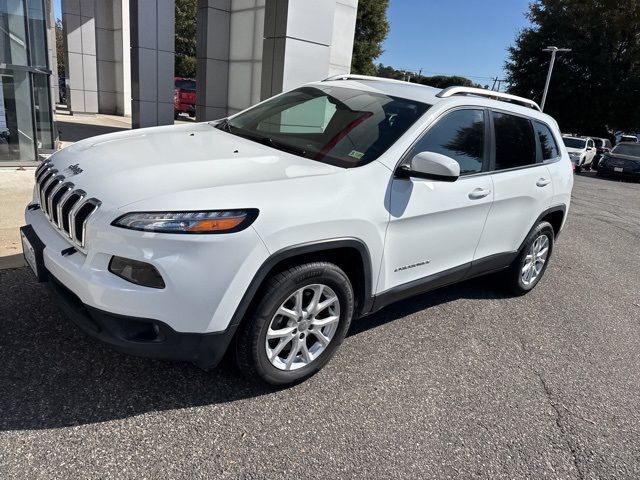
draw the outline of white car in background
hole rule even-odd
[[[570,158],[575,167],[575,171],[579,172],[584,168],[591,167],[597,152],[595,147],[594,140],[588,137],[584,138],[576,137],[564,136],[563,141],[567,149]]]
[[[36,171],[36,186],[22,230],[25,256],[40,281],[47,281],[66,314],[85,332],[123,352],[150,357],[190,361],[206,369],[214,367],[230,347],[244,373],[274,385],[289,385],[307,378],[327,363],[343,340],[353,318],[367,316],[392,302],[486,273],[502,271],[503,284],[519,296],[533,290],[544,274],[569,208],[573,177],[568,154],[562,145],[557,123],[530,100],[481,89],[454,87],[443,90],[397,81],[345,75],[310,84],[277,96],[222,121],[127,131],[84,140],[55,154]],[[393,342],[375,348],[395,348]]]

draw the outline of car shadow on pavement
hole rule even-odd
[[[228,357],[213,371],[205,372],[187,363],[165,362],[122,355],[85,336],[57,309],[44,285],[36,283],[31,273],[25,268],[0,271],[0,327],[0,431],[46,429],[88,424],[120,419],[153,412],[225,403],[272,393],[272,389],[258,385],[242,377]],[[474,281],[444,288],[426,295],[402,302],[353,323],[349,335],[357,335],[402,317],[435,305],[461,298],[500,298],[487,284]]]

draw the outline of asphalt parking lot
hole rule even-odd
[[[571,214],[542,283],[531,294],[517,299],[502,295],[492,279],[478,279],[401,303],[355,323],[338,354],[323,372],[300,386],[276,392],[252,385],[227,364],[208,374],[192,366],[133,358],[114,353],[82,335],[62,316],[26,268],[0,271],[0,478],[326,478],[640,478],[640,185],[580,175],[576,177]]]

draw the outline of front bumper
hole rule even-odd
[[[157,320],[118,315],[87,306],[72,292],[56,279],[53,275],[49,274],[47,283],[59,307],[77,326],[89,336],[107,344],[115,350],[127,354],[148,358],[191,362],[203,369],[208,370],[215,367],[223,357],[235,333],[235,327],[229,327],[226,331],[202,334],[177,332],[166,324]]]
[[[45,270],[89,308],[129,318],[152,319],[166,325],[176,332],[188,334],[205,334],[225,331],[230,325],[240,302],[256,272],[269,255],[253,227],[227,235],[188,235],[154,234],[110,227],[111,217],[98,211],[88,227],[88,249],[68,253],[72,244],[51,225],[39,208],[25,211],[26,220],[44,246],[42,253],[42,263]],[[150,263],[160,272],[166,285],[163,289],[149,288],[131,283],[110,272],[108,266],[113,255]]]

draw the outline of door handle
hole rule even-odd
[[[473,200],[480,199],[481,199],[487,196],[491,193],[491,190],[486,188],[477,188],[473,190],[473,191],[469,193],[468,197]]]
[[[545,178],[540,178],[536,183],[537,186],[539,187],[543,187],[547,185],[551,182],[549,179]]]

